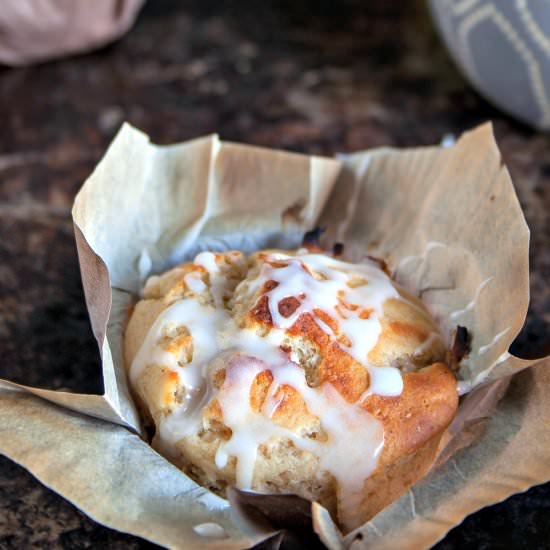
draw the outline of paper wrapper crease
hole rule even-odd
[[[550,443],[545,436],[550,417],[548,360],[526,361],[510,355],[508,349],[524,323],[529,299],[528,230],[507,171],[503,165],[489,124],[467,133],[451,148],[379,149],[333,159],[268,150],[220,141],[215,135],[172,146],[153,146],[144,134],[125,124],[75,199],[73,218],[84,289],[94,335],[101,351],[105,395],[85,395],[27,387],[0,380],[0,451],[31,471],[40,480],[101,523],[172,548],[246,548],[285,528],[294,531],[292,517],[273,519],[283,497],[232,495],[233,505],[203,489],[150,448],[140,437],[140,421],[127,386],[122,356],[122,335],[127,315],[147,276],[193,257],[200,250],[238,249],[248,252],[265,247],[296,248],[304,232],[319,224],[327,228],[325,242],[343,241],[348,260],[359,261],[367,254],[385,259],[397,281],[424,300],[450,342],[457,324],[467,328],[472,337],[472,351],[460,364],[460,389],[467,393],[441,447],[437,467],[414,488],[359,529],[343,537],[322,506],[305,504],[309,526],[329,548],[430,547],[469,513],[550,478]],[[261,521],[246,510],[265,509]],[[538,362],[537,366],[515,376],[510,376]]]

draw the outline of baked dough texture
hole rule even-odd
[[[228,485],[269,493],[292,493],[319,502],[329,509],[345,531],[358,527],[402,494],[430,469],[443,433],[455,415],[458,402],[455,376],[445,363],[446,347],[435,323],[421,301],[397,287],[377,265],[347,264],[320,252],[265,250],[246,257],[241,252],[202,253],[194,260],[148,280],[141,299],[131,313],[125,333],[125,360],[133,393],[147,423],[156,431],[152,445],[200,484],[223,496]]]

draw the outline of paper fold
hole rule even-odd
[[[329,548],[394,546],[423,548],[439,539],[468,513],[550,477],[542,457],[550,448],[540,433],[550,420],[549,401],[540,387],[550,383],[542,365],[514,377],[510,389],[485,427],[483,418],[494,408],[511,375],[536,363],[511,356],[507,350],[524,323],[529,297],[528,262],[529,232],[489,124],[467,133],[451,148],[383,149],[343,156],[339,160],[301,155],[224,142],[214,135],[171,146],[153,146],[146,135],[125,124],[75,199],[73,219],[85,294],[93,331],[102,355],[104,396],[51,391],[0,381],[1,430],[18,435],[0,441],[0,451],[29,469],[37,477],[101,523],[174,548],[240,548],[273,534],[274,529],[253,523],[251,532],[236,515],[230,515],[227,501],[212,496],[154,452],[137,434],[141,433],[139,418],[127,385],[122,352],[122,337],[129,309],[136,300],[146,277],[192,257],[200,250],[240,249],[247,252],[266,247],[295,248],[305,231],[319,224],[326,227],[325,243],[344,242],[346,258],[357,262],[369,254],[386,260],[397,281],[424,300],[450,342],[457,324],[467,328],[472,337],[472,352],[461,362],[460,375],[465,392],[481,386],[465,400],[441,450],[439,468],[361,529],[343,538],[325,509],[314,503],[311,510],[312,528]],[[204,522],[217,522],[228,536],[222,541],[197,535],[193,528]],[[68,478],[60,474],[66,467],[75,469]]]
[[[329,226],[328,238],[345,242],[350,259],[358,260],[367,253],[384,259],[401,285],[422,298],[446,334],[449,342],[457,325],[466,326],[472,337],[472,351],[461,364],[460,376],[473,388],[481,383],[509,375],[536,363],[509,356],[508,349],[524,324],[529,300],[528,229],[507,170],[496,145],[490,123],[462,135],[454,147],[427,147],[402,151],[386,148],[342,157],[344,170],[321,218],[321,223]]]
[[[3,453],[26,468],[43,483],[69,500],[95,520],[109,527],[134,534],[168,547],[196,549],[243,549],[265,537],[244,536],[234,524],[227,501],[216,497],[186,477],[137,436],[120,426],[69,412],[30,395],[0,389],[0,430]],[[205,538],[196,533],[192,527],[213,521],[224,529],[226,535],[221,538]],[[105,506],[105,494],[109,499],[109,504]]]

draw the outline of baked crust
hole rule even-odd
[[[286,329],[279,348],[303,370],[308,387],[320,390],[330,384],[346,402],[365,411],[383,424],[383,447],[374,470],[362,484],[361,499],[354,501],[352,513],[341,498],[341,489],[335,476],[321,468],[319,456],[294,444],[291,438],[277,432],[258,446],[251,486],[255,490],[274,493],[293,493],[318,501],[336,514],[346,530],[353,529],[374,515],[415,483],[431,466],[441,437],[455,414],[458,402],[454,373],[444,364],[445,348],[437,327],[422,302],[398,288],[396,294],[384,301],[380,318],[381,332],[367,356],[371,368],[391,366],[400,369],[403,385],[401,393],[393,396],[369,394],[371,371],[349,353],[349,339],[340,325],[338,316],[319,307],[300,315]],[[211,270],[201,262],[186,263],[148,281],[144,291],[144,299],[138,302],[129,319],[125,337],[125,361],[129,371],[152,326],[164,311],[177,301],[194,300],[206,307],[225,310],[238,330],[251,332],[264,339],[277,330],[269,304],[269,294],[279,284],[273,279],[260,277],[267,265],[270,269],[284,268],[289,262],[278,259],[283,251],[260,251],[247,259],[239,252],[215,253],[209,259]],[[131,385],[145,417],[158,430],[153,444],[199,483],[221,494],[237,481],[237,459],[231,455],[224,466],[215,460],[220,448],[232,438],[232,429],[226,425],[220,399],[223,392],[231,392],[234,379],[226,373],[250,359],[247,354],[233,348],[219,354],[208,367],[208,393],[201,397],[198,430],[167,445],[158,434],[164,418],[176,412],[186,398],[179,375],[166,365],[146,361]],[[269,419],[275,425],[299,436],[322,444],[328,437],[318,416],[311,412],[306,398],[291,384],[274,385],[274,377],[268,361],[261,362],[248,390],[249,408],[258,415],[265,414],[265,407],[275,401]],[[193,334],[186,326],[172,323],[162,332],[157,345],[177,358],[178,365],[184,369],[193,358]],[[303,295],[284,297],[277,305],[280,316],[287,318],[295,314]],[[372,312],[367,304],[347,304],[343,299],[342,308],[366,319]],[[308,274],[320,280],[326,275],[303,265]],[[350,278],[349,286],[366,284],[359,275]],[[284,251],[284,257],[300,259],[300,254]]]

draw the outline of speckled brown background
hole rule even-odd
[[[535,132],[502,115],[472,91],[458,73],[434,33],[422,1],[271,1],[155,0],[148,3],[131,32],[117,43],[94,54],[22,69],[0,69],[0,377],[44,387],[101,392],[98,352],[89,327],[80,280],[70,216],[72,199],[124,119],[144,130],[158,143],[170,143],[216,131],[225,139],[304,152],[330,154],[384,145],[409,146],[437,143],[445,133],[459,133],[489,118],[494,121],[496,138],[514,180],[531,232],[531,305],[526,326],[514,345],[515,353],[532,357],[550,353],[550,171],[550,138]],[[63,499],[45,488],[22,468],[0,456],[0,548],[145,548],[154,546],[95,524]],[[437,549],[550,548],[550,484],[545,484],[471,516],[440,543]]]

